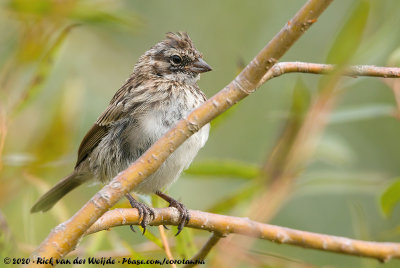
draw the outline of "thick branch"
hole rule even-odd
[[[271,67],[319,17],[332,0],[309,0],[283,28],[261,51],[243,71],[226,87],[190,114],[186,119],[181,121],[158,141],[126,170],[122,172],[100,191],[68,221],[61,224],[52,231],[46,239],[33,254],[33,258],[39,256],[47,258],[60,258],[64,256],[75,247],[81,237],[90,226],[122,197],[133,189],[148,176],[155,172],[171,153],[189,137],[214,118],[255,90],[261,79]]]
[[[206,230],[219,234],[227,235],[231,233],[254,237],[279,243],[300,246],[305,248],[309,248],[346,254],[350,255],[374,258],[384,262],[388,261],[392,258],[400,259],[400,244],[396,243],[376,242],[357,240],[336,236],[320,234],[281,227],[273,225],[256,222],[249,219],[208,213],[194,210],[190,210],[190,220],[187,226],[192,228]],[[86,233],[86,235],[109,229],[116,226],[138,224],[139,217],[136,209],[115,209],[105,213],[99,220],[92,225]],[[179,221],[179,212],[174,208],[163,208],[159,209],[155,209],[156,213],[155,219],[149,225],[178,225]],[[213,246],[219,239],[213,239]]]

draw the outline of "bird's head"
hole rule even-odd
[[[140,58],[136,68],[149,73],[149,74],[164,78],[169,80],[191,84],[196,83],[201,73],[211,71],[212,69],[203,59],[201,54],[195,47],[187,33],[183,32],[174,33],[170,32],[166,34],[166,38],[154,46],[149,50]]]

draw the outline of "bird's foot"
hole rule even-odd
[[[143,203],[139,202],[133,198],[130,194],[126,194],[126,196],[130,203],[132,207],[137,209],[139,214],[139,219],[141,219],[142,220],[138,223],[142,226],[143,230],[143,234],[144,234],[146,230],[146,226],[150,223],[150,221],[154,219],[155,215],[155,213],[154,209],[150,207]],[[135,232],[133,225],[130,225],[131,231]]]
[[[169,203],[169,207],[174,207],[178,210],[180,214],[178,227],[178,231],[175,236],[177,236],[182,230],[184,226],[188,223],[190,219],[190,215],[188,210],[182,203],[163,193],[159,191],[156,191],[156,194],[162,198]]]

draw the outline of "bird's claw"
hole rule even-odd
[[[143,233],[141,234],[144,234],[146,230],[146,226],[153,220],[155,216],[155,212],[153,208],[150,207],[143,203],[137,201],[129,194],[126,195],[126,196],[130,203],[132,208],[136,208],[138,211],[140,221],[139,224],[143,229]],[[135,231],[132,225],[129,226],[134,233]]]
[[[165,194],[160,191],[156,191],[155,193],[169,203],[169,207],[174,207],[178,210],[180,214],[179,218],[178,231],[175,236],[177,236],[182,230],[184,226],[188,223],[190,219],[190,215],[189,212],[185,206],[180,202]]]
[[[176,236],[182,231],[184,226],[188,223],[190,219],[190,215],[188,209],[180,202],[175,200],[171,200],[170,203],[169,207],[173,207],[177,209],[178,210],[180,214],[179,218],[178,231],[175,235]]]

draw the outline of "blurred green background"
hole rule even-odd
[[[52,228],[74,214],[101,186],[82,186],[67,196],[50,211],[44,214],[30,214],[29,209],[41,194],[73,169],[80,141],[114,94],[129,75],[137,58],[158,41],[169,31],[187,31],[214,71],[202,75],[199,85],[209,97],[223,88],[290,19],[305,1],[292,0],[272,1],[261,0],[243,1],[149,1],[2,0],[0,7],[0,169],[0,244],[2,256],[27,257],[47,235]],[[290,74],[272,80],[216,120],[207,143],[191,167],[168,192],[181,201],[189,208],[251,218],[249,208],[275,178],[259,171],[271,160],[271,153],[280,141],[290,147],[289,139],[295,135],[311,103],[319,98],[329,82],[335,84],[336,101],[332,110],[327,110],[329,121],[326,127],[321,126],[320,135],[310,136],[316,147],[294,172],[291,190],[279,205],[278,213],[270,218],[270,223],[303,230],[376,241],[399,241],[400,208],[393,207],[400,196],[399,186],[388,188],[400,175],[400,124],[394,96],[395,81],[376,78],[323,78],[317,75]],[[349,64],[399,65],[400,43],[400,2],[395,0],[373,1],[334,1],[311,28],[281,60]],[[229,237],[224,245],[232,249],[232,255],[217,246],[206,260],[206,267],[280,267],[400,267],[398,259],[383,265],[375,260],[328,253],[244,238],[244,245]],[[127,226],[83,238],[77,250],[69,256],[133,256],[143,258],[162,258],[166,255],[160,247],[159,232],[156,227],[149,228],[147,237],[132,233]],[[208,232],[187,229],[175,239],[175,229],[167,232],[175,258],[190,258],[209,236]],[[287,159],[283,158],[279,164],[285,166]],[[288,132],[288,127],[292,126],[295,134]],[[127,206],[125,199],[119,206]]]

